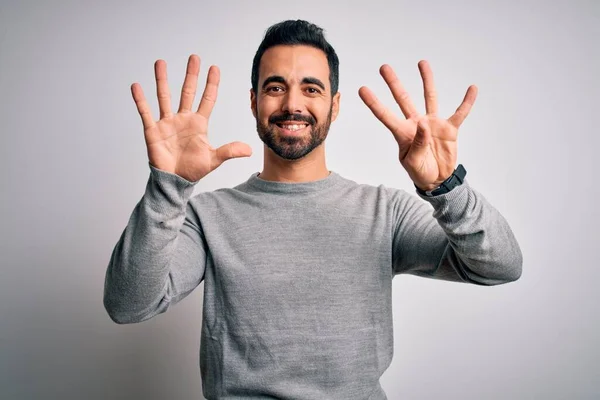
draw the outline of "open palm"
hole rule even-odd
[[[198,55],[190,55],[188,62],[186,75],[182,89],[179,109],[176,115],[171,113],[170,93],[167,80],[166,64],[162,59],[155,62],[155,72],[160,115],[160,119],[154,122],[140,84],[134,83],[131,87],[132,94],[143,123],[145,140],[150,164],[161,170],[176,174],[189,181],[196,182],[218,167],[227,159],[250,156],[252,151],[249,145],[241,142],[233,142],[214,149],[208,141],[208,121],[217,97],[220,72],[216,66],[211,66],[208,73],[206,86],[196,113],[191,111],[196,92],[200,61]]]
[[[437,116],[437,97],[430,67],[426,61],[420,61],[418,65],[423,80],[426,110],[426,115],[420,115],[417,111],[408,94],[392,69],[389,65],[383,65],[380,69],[380,73],[389,87],[394,98],[406,119],[402,119],[385,107],[367,87],[360,87],[359,95],[363,101],[380,121],[391,131],[399,146],[399,160],[415,184],[423,190],[431,190],[437,187],[453,173],[457,160],[457,145],[458,129],[468,114],[476,98],[477,88],[473,85],[469,87],[463,101],[454,114],[449,119],[444,119]]]

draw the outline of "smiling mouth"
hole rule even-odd
[[[304,123],[277,123],[276,125],[283,131],[287,133],[295,133],[302,130],[308,126],[308,124]]]

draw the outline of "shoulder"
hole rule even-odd
[[[401,209],[415,207],[427,206],[426,202],[421,200],[416,193],[410,193],[404,189],[393,187],[383,184],[359,183],[353,180],[347,178],[343,178],[346,183],[343,188],[343,196],[351,198],[365,205],[374,205],[383,206],[389,209],[393,209],[397,212]]]

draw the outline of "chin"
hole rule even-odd
[[[298,160],[308,155],[317,147],[321,145],[327,136],[328,126],[320,127],[309,124],[304,128],[294,131],[283,129],[276,124],[262,124],[257,121],[257,131],[263,143],[280,158],[291,161]]]

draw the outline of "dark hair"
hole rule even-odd
[[[251,81],[253,90],[256,94],[258,87],[259,71],[259,67],[262,56],[267,49],[279,45],[304,45],[313,47],[321,50],[326,54],[330,72],[329,76],[332,95],[336,94],[338,90],[339,80],[339,61],[334,49],[326,40],[323,33],[323,29],[316,25],[303,20],[286,20],[269,27],[253,59]]]

